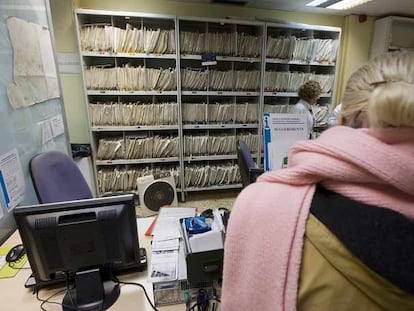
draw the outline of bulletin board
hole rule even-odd
[[[52,23],[50,17],[49,4],[47,0],[2,0],[0,4],[0,154],[0,244],[16,229],[13,214],[14,206],[36,204],[38,203],[31,180],[29,170],[30,159],[36,154],[49,150],[57,150],[69,153],[69,148],[59,79],[55,58]]]

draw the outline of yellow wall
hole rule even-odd
[[[371,42],[371,38],[373,31],[375,18],[369,16],[366,22],[360,23],[358,20],[358,16],[354,15],[346,16],[343,31],[346,34],[343,39],[341,51],[345,57],[341,57],[341,62],[339,65],[340,70],[338,77],[341,80],[338,85],[337,93],[342,95],[348,78],[351,74],[368,60],[370,51]],[[342,97],[338,97],[337,100],[340,101]]]
[[[90,141],[88,128],[87,113],[83,89],[82,78],[80,74],[60,74],[61,84],[63,96],[64,110],[66,115],[67,125],[70,143],[87,143]],[[73,10],[78,7],[78,0],[50,0],[50,5],[52,17],[55,38],[55,42],[57,53],[78,53],[74,15]]]
[[[370,18],[364,23],[359,23],[357,15],[345,17],[333,15],[300,13],[272,10],[255,9],[231,6],[158,0],[50,0],[57,52],[77,53],[77,43],[73,9],[78,8],[85,8],[118,11],[129,11],[184,16],[224,18],[230,16],[242,19],[252,19],[256,18],[274,21],[282,20],[300,23],[338,27],[342,28],[341,47],[338,60],[336,87],[337,91],[333,100],[334,105],[339,102],[346,80],[355,69],[368,60],[374,18]],[[77,74],[61,74],[64,102],[69,131],[70,143],[86,143],[90,140],[86,118],[86,112],[85,97],[83,91],[81,75]]]

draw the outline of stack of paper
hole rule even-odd
[[[210,103],[208,106],[208,113],[207,120],[208,118],[208,123],[228,123],[233,122],[234,118],[235,109],[235,105],[233,103],[219,102],[213,102],[215,103]]]
[[[206,109],[207,107],[206,103],[202,102],[204,103],[182,103],[182,119],[183,123],[191,123],[202,124],[206,123],[207,119]]]
[[[178,278],[179,268],[179,263],[180,239],[182,238],[180,226],[180,218],[195,217],[196,209],[192,208],[168,207],[170,208],[161,208],[157,217],[153,232],[151,263],[148,273],[148,278],[150,282],[162,282],[175,280]]]
[[[181,70],[181,85],[183,90],[197,90],[199,91],[206,90],[207,84],[207,71],[202,68],[187,68]]]
[[[237,103],[236,113],[235,120],[236,123],[258,123],[259,113],[259,104],[257,103],[243,102],[245,103]]]
[[[238,41],[237,50],[237,54],[238,56],[251,57],[259,57],[261,53],[262,40],[261,37],[257,36],[250,35],[243,33],[237,33],[237,43]]]

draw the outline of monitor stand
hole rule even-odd
[[[105,310],[112,306],[118,298],[120,294],[120,289],[119,285],[111,280],[102,282],[101,271],[98,269],[92,269],[90,270],[77,272],[75,276],[75,288],[68,290],[63,299],[62,306],[64,311]]]
[[[54,279],[46,281],[36,280],[33,272],[26,281],[24,286],[27,288],[30,288],[34,290],[39,289],[57,284],[67,282],[67,275],[62,272],[55,275]],[[129,266],[124,266],[119,269],[114,271],[115,274],[118,275],[132,271],[137,271],[141,272],[146,270],[147,266],[147,262],[146,249],[141,247],[139,250],[139,261]],[[73,280],[73,276],[69,276],[69,281]]]

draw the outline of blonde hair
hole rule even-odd
[[[316,81],[312,80],[309,80],[299,87],[298,92],[298,96],[302,99],[310,103],[311,104],[315,104],[320,95],[322,91],[320,84]]]
[[[365,126],[373,128],[398,127],[414,127],[414,52],[399,52],[395,53],[389,53],[378,56],[370,61],[350,76],[344,93],[341,114],[345,120],[346,125],[354,127],[360,127]]]

